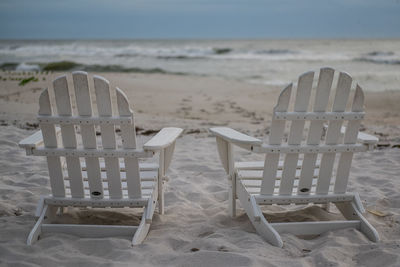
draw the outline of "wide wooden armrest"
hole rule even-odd
[[[361,132],[359,132],[357,137],[359,141],[365,144],[377,144],[379,142],[379,138],[376,137],[372,135]]]
[[[160,131],[153,137],[147,142],[146,142],[143,147],[145,151],[146,150],[157,151],[169,146],[170,145],[175,142],[175,141],[183,131],[181,128],[169,127],[165,128],[164,128]]]
[[[19,147],[27,149],[34,149],[38,147],[43,145],[43,138],[41,130],[38,131],[28,137],[24,139],[19,142]],[[60,127],[56,127],[56,135],[58,136],[61,132],[61,131]]]
[[[43,138],[41,130],[40,130],[19,142],[19,147],[29,149],[36,148],[41,145],[43,144]]]
[[[230,128],[226,127],[214,127],[216,128],[211,128],[209,129],[214,135],[232,143],[246,145],[261,145],[262,141],[258,139],[239,132]]]
[[[371,145],[378,143],[379,139],[376,137],[372,135],[361,132],[359,132],[357,138],[360,143]],[[342,126],[341,129],[341,133],[344,134],[346,130],[346,127]]]

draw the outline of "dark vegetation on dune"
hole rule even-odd
[[[16,67],[20,64],[12,62],[7,62],[2,64],[1,63],[0,68],[1,70],[5,70],[6,72],[6,70],[11,71],[12,69],[12,71],[16,69]]]
[[[400,59],[387,59],[377,58],[379,59],[371,58],[366,58],[363,57],[354,59],[356,61],[366,62],[378,64],[398,65],[400,64]]]
[[[214,53],[217,54],[226,54],[231,52],[233,50],[230,48],[213,48]]]
[[[47,64],[42,67],[42,70],[47,71],[61,71],[70,70],[75,68],[80,65],[79,64],[71,61],[62,61],[58,62],[52,62]]]
[[[394,55],[394,52],[390,51],[373,51],[366,54],[368,56],[390,56]]]
[[[373,63],[380,64],[399,65],[400,63],[400,59],[397,57],[392,57],[396,54],[395,53],[391,51],[373,51],[363,55],[362,57],[356,58],[353,60],[358,61]]]
[[[20,86],[23,86],[28,83],[32,81],[37,82],[38,80],[39,79],[33,76],[30,77],[26,78],[21,80],[19,83]]]
[[[255,52],[258,54],[294,54],[298,53],[298,52],[287,49],[270,49],[266,50],[261,50]]]
[[[96,65],[98,64],[91,65],[87,65],[78,63],[71,61],[58,61],[60,62],[42,63],[30,63],[39,65],[42,71],[71,71],[78,70],[94,72],[116,72],[133,73],[166,74],[185,75],[185,73],[179,72],[175,72],[167,71],[163,69],[159,68],[149,68],[147,69],[134,67],[132,68],[127,68],[120,65]],[[14,71],[19,64],[17,63],[4,63],[0,65],[0,69],[4,71]]]

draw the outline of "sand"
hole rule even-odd
[[[143,244],[132,249],[129,238],[109,238],[91,239],[62,234],[46,235],[32,247],[25,246],[27,236],[34,223],[34,211],[40,195],[50,193],[46,163],[43,157],[27,157],[17,144],[22,139],[35,131],[34,117],[37,111],[37,98],[42,88],[50,86],[50,81],[59,74],[54,73],[40,76],[39,80],[20,87],[17,81],[0,81],[0,110],[1,114],[0,139],[0,265],[23,266],[96,266],[102,265],[127,266],[395,266],[400,265],[400,152],[398,148],[399,141],[400,91],[366,92],[367,117],[363,124],[366,132],[380,135],[380,148],[372,152],[357,154],[354,159],[348,191],[358,191],[367,210],[365,216],[378,231],[382,240],[378,243],[373,243],[357,230],[350,229],[328,232],[313,238],[303,238],[289,234],[282,235],[284,243],[283,249],[274,247],[265,242],[255,231],[239,204],[237,218],[231,219],[227,214],[228,183],[217,154],[215,140],[207,133],[207,128],[214,125],[227,125],[256,136],[263,136],[280,88],[249,84],[219,78],[194,76],[106,73],[100,74],[127,92],[134,109],[139,133],[147,134],[164,126],[176,126],[185,128],[185,134],[178,139],[174,158],[168,173],[169,181],[166,188],[166,213],[160,217],[156,212],[149,235]],[[92,211],[73,209],[58,220],[67,222],[114,223],[138,224],[141,210],[132,209]],[[316,206],[304,208],[296,205],[288,214],[283,207],[271,207],[263,210],[270,221],[287,220],[308,220],[341,218],[335,208],[327,212]],[[238,159],[260,158],[238,150]],[[140,135],[138,144],[143,144],[152,135]]]

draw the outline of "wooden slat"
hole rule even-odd
[[[67,80],[66,76],[62,76],[58,78],[53,82],[56,103],[59,116],[68,117],[72,116],[72,112],[70,100],[70,95],[68,87]],[[71,182],[71,195],[74,197],[83,197],[83,189],[81,176],[80,171],[80,163],[79,158],[71,156],[66,157],[67,168],[70,176],[75,178]],[[64,148],[73,149],[77,148],[77,144],[74,126],[72,125],[60,125],[62,137],[63,144]]]
[[[157,170],[158,168],[158,164],[156,163],[139,163],[140,172],[141,171]],[[125,163],[123,162],[119,162],[119,168],[121,172],[125,172]],[[105,171],[106,170],[105,163],[104,161],[100,161],[100,165],[101,171]],[[83,161],[81,161],[81,164],[82,170],[86,170],[86,163]]]
[[[128,194],[128,190],[124,190],[123,188],[122,193],[122,198],[118,199],[110,199],[108,190],[104,190],[103,193],[103,199],[108,199],[118,201],[122,199],[131,199]],[[148,198],[152,195],[153,189],[143,189],[142,192],[142,197],[140,198]],[[102,199],[98,199],[90,198],[91,193],[92,192],[84,188],[84,193],[85,197],[83,198],[77,198],[80,199],[92,199],[97,201]],[[66,197],[71,197],[69,188],[67,188],[65,189],[66,193]],[[74,198],[72,199],[77,199],[75,198]]]
[[[263,170],[264,168],[264,162],[262,161],[255,161],[251,162],[235,162],[235,168],[239,170]],[[284,163],[284,162],[282,159],[278,164],[278,170],[282,170]],[[303,164],[303,160],[298,160],[297,166],[297,170],[301,168]],[[316,161],[316,163],[315,167],[318,168],[319,168],[320,161]]]
[[[294,111],[297,112],[304,112],[308,109],[313,80],[314,76],[314,72],[309,72],[300,76],[298,83],[295,102]],[[285,160],[281,182],[280,191],[279,191],[281,195],[288,195],[292,194],[293,182],[294,176],[297,166],[298,159],[299,153],[291,153],[285,155]],[[291,145],[300,145],[302,140],[303,133],[305,121],[301,120],[299,121],[295,120],[297,121],[292,121],[289,135],[288,144]]]
[[[339,76],[335,97],[332,109],[333,112],[343,112],[345,109],[347,103],[351,85],[352,83],[352,78],[348,74],[341,72]],[[335,153],[324,153],[321,160],[320,171],[320,176],[318,181],[317,190],[317,194],[324,194],[328,193],[330,181],[332,176],[332,172],[335,159]],[[334,145],[338,143],[341,128],[343,121],[339,120],[340,121],[330,121],[329,124],[326,137],[326,144],[330,145]]]
[[[239,171],[238,172],[238,177],[243,180],[262,180],[263,176],[262,175],[262,171],[258,170],[241,170]],[[316,170],[315,168],[312,174],[311,172],[311,177],[314,178],[314,177],[318,177],[319,171],[320,170],[316,168]],[[301,170],[299,169],[297,169],[294,175],[294,179],[298,179],[300,178]],[[281,180],[282,178],[282,170],[279,170],[277,171],[276,180]]]
[[[73,80],[75,91],[76,102],[78,110],[79,116],[85,116],[92,117],[92,106],[89,88],[88,81],[87,73],[83,72],[73,72]],[[86,157],[85,159],[88,172],[90,188],[91,188],[91,198],[101,199],[103,197],[103,193],[102,184],[99,178],[100,174],[100,170],[99,161],[97,157]],[[97,149],[95,130],[93,125],[82,125],[80,126],[82,138],[82,142],[85,149]]]
[[[103,78],[98,76],[94,76],[94,83],[96,98],[98,112],[100,117],[112,117],[112,105],[110,95],[109,82]],[[108,157],[104,159],[105,161],[105,165],[106,169],[109,188],[110,198],[122,198],[121,182],[120,177],[119,162],[117,157]],[[116,149],[115,126],[111,124],[109,125],[100,125],[101,135],[103,148],[106,150],[109,149]]]
[[[152,170],[154,171],[142,171],[140,172],[140,176],[142,181],[154,181],[157,177],[158,174],[157,171]],[[107,173],[104,171],[102,171],[100,175],[102,181],[107,181]],[[126,180],[126,172],[122,172],[122,170],[120,173],[121,181],[125,182]],[[82,171],[82,176],[84,181],[87,181],[88,179],[87,173],[86,171]],[[70,179],[67,175],[67,173],[64,173],[65,177],[64,179],[68,180]]]
[[[141,184],[141,188],[144,189],[154,189],[155,187],[155,181],[142,181]],[[103,184],[103,190],[106,191],[106,190],[110,191],[109,185],[107,181],[104,181]],[[122,187],[121,191],[121,195],[120,199],[122,196],[122,189],[125,190],[127,190],[127,183],[125,182],[121,182],[121,187]],[[83,185],[84,183],[84,188],[85,190],[89,190],[90,188],[87,180],[84,180]],[[70,180],[67,180],[65,186],[65,188],[70,188],[69,181]],[[116,198],[110,197],[111,199],[115,199]]]
[[[297,195],[298,187],[293,187],[292,189],[291,196],[290,196],[286,195],[280,195],[279,190],[280,192],[279,187],[275,187],[274,185],[274,189],[273,196],[285,196],[288,200],[289,205],[290,203],[290,199],[293,195]],[[247,187],[246,190],[252,195],[262,195],[260,192],[260,188],[254,187]],[[310,190],[310,194],[315,194],[316,192],[316,186],[312,186]],[[333,191],[334,184],[332,184],[329,186],[329,190],[332,191]]]
[[[48,170],[49,170],[50,183],[52,191],[52,195],[55,197],[65,197],[65,192],[63,180],[62,170],[60,158],[56,156],[48,156],[47,159]],[[45,148],[57,148],[57,137],[55,127],[53,124],[40,123],[40,127],[42,132],[44,144]],[[48,89],[45,89],[41,94],[39,100],[39,115],[48,116],[52,116],[52,109],[50,101]]]
[[[261,186],[261,179],[256,179],[258,180],[253,179],[251,180],[241,179],[242,183],[247,187],[245,188],[260,188]],[[293,188],[293,189],[298,188],[299,181],[298,177],[294,179]],[[317,177],[312,180],[312,185],[309,187],[316,186],[317,182]],[[279,188],[280,184],[281,184],[279,179],[277,179],[275,184],[275,188]],[[316,174],[318,173],[317,171]]]
[[[38,116],[52,116],[53,110],[52,112],[52,107],[50,101],[49,92],[47,88],[42,91],[40,96],[39,99],[39,109]],[[54,134],[51,134],[51,131],[42,132],[43,137],[45,140],[44,139],[45,146],[52,147],[57,147],[57,139],[55,133],[55,129],[53,125],[53,128]],[[52,126],[51,124],[49,125],[45,123],[41,123],[41,126]]]
[[[276,174],[278,168],[279,160],[279,154],[267,154],[265,157],[263,177],[261,192],[262,194],[269,195],[273,194]],[[278,120],[272,120],[270,133],[269,138],[269,145],[280,145],[282,141],[283,134],[285,129],[286,121]],[[292,89],[292,84],[289,84],[281,93],[278,99],[278,103],[274,109],[274,112],[286,112],[288,108]]]
[[[324,114],[326,110],[328,103],[334,74],[334,70],[330,68],[323,68],[320,72],[313,109],[314,112]],[[318,153],[305,153],[304,158],[299,186],[298,194],[309,194],[312,181],[312,175],[316,164]],[[316,120],[311,121],[307,139],[307,145],[319,145],[322,135],[324,126],[322,121]]]
[[[123,147],[126,148],[132,149],[136,148],[136,135],[135,126],[133,122],[133,114],[130,108],[128,100],[126,96],[120,88],[116,88],[117,101],[119,116],[132,117],[132,124],[126,125],[121,125],[121,131]],[[129,198],[140,198],[142,193],[140,187],[139,164],[137,158],[124,158],[127,176],[128,188]]]
[[[335,182],[334,193],[344,193],[346,192],[353,155],[354,154],[351,152],[340,153],[339,163],[338,164]],[[357,142],[357,138],[361,121],[362,120],[356,121],[349,121],[348,126],[347,124],[346,131],[344,137],[344,144],[353,144]],[[352,111],[357,112],[363,111],[364,100],[364,96],[361,87],[357,84],[356,90],[353,101],[352,106]]]

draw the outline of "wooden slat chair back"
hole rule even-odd
[[[311,94],[313,86],[314,72],[304,73],[298,80],[296,92],[292,92],[293,86],[292,84],[285,88],[279,96],[278,103],[274,109],[269,141],[269,145],[280,145],[288,147],[282,154],[276,153],[266,153],[265,164],[260,194],[265,195],[308,195],[312,193],[322,194],[335,193],[345,193],[346,191],[353,152],[358,148],[350,145],[356,145],[360,124],[364,116],[363,108],[364,96],[361,87],[357,84],[354,96],[350,99],[350,89],[352,84],[352,78],[346,73],[339,73],[336,90],[332,90],[334,70],[326,67],[320,71],[318,82],[315,89],[315,93]],[[303,144],[309,145],[309,152],[296,153],[296,148]],[[342,136],[341,129],[343,125],[347,125],[344,138],[339,138]],[[289,110],[290,98],[293,98],[293,110]],[[351,103],[350,110],[345,110],[349,99]],[[289,129],[286,140],[284,135],[285,127]],[[283,162],[282,170],[278,170],[278,164]],[[333,100],[332,106],[328,105],[330,96]],[[338,164],[335,165],[335,158],[338,158]],[[333,170],[336,165],[335,177]],[[323,123],[328,123],[327,129]],[[307,122],[308,128],[304,128]],[[301,163],[298,167],[299,159]]]
[[[40,108],[38,117],[44,140],[45,147],[50,149],[59,148],[64,149],[67,172],[65,178],[61,165],[60,156],[52,155],[51,151],[43,153],[47,156],[52,191],[53,197],[89,198],[96,199],[108,198],[119,199],[125,197],[134,199],[142,197],[141,184],[138,161],[138,157],[125,157],[123,166],[127,168],[121,171],[119,160],[125,149],[128,153],[136,148],[136,137],[133,116],[126,96],[120,89],[116,87],[116,98],[118,114],[113,114],[113,110],[109,82],[100,76],[93,76],[94,90],[90,91],[87,74],[83,72],[73,72],[73,88],[68,88],[67,76],[59,77],[53,82],[55,103],[51,103],[48,89],[42,92],[39,102]],[[120,127],[123,146],[119,154],[107,154],[107,150],[113,151],[117,149],[116,140],[116,127]],[[90,155],[96,152],[103,153],[103,158],[105,163],[106,177],[101,172],[99,157]],[[57,143],[56,132],[56,126],[60,126],[61,142]],[[76,109],[75,115],[71,103],[71,95],[75,95]],[[79,134],[83,144],[78,147],[77,140]],[[84,158],[85,168],[82,168],[80,158]],[[101,143],[97,140],[96,135],[101,135]],[[120,173],[126,173],[126,177],[121,177]],[[96,106],[98,114],[93,113]],[[99,126],[99,132],[94,128]],[[126,185],[124,191],[122,185]],[[142,156],[146,156],[144,152]]]
[[[141,147],[137,147],[134,119],[127,97],[120,89],[110,90],[109,82],[100,76],[93,75],[93,86],[89,86],[88,73],[78,71],[72,73],[72,84],[70,88],[66,75],[56,78],[53,83],[53,90],[46,89],[40,94],[38,119],[41,130],[21,141],[19,145],[25,149],[28,155],[45,156],[47,159],[52,196],[42,196],[36,212],[38,219],[28,238],[29,245],[36,241],[42,232],[63,232],[87,237],[133,235],[132,245],[140,244],[148,234],[156,204],[160,215],[164,213],[164,189],[165,174],[171,162],[176,140],[183,129],[170,127],[164,128]],[[140,226],[51,224],[57,211],[63,212],[64,207],[131,207],[144,208]],[[159,163],[139,163],[139,159],[151,157],[159,152]]]
[[[300,76],[295,91],[293,84],[288,85],[281,93],[274,109],[267,145],[258,139],[241,133],[226,127],[211,128],[210,131],[215,134],[220,158],[229,180],[229,213],[232,217],[236,216],[236,199],[238,198],[258,233],[273,245],[283,247],[283,242],[278,232],[288,232],[301,235],[319,234],[325,231],[351,227],[359,229],[372,241],[379,241],[379,235],[362,215],[364,209],[358,194],[347,192],[350,168],[354,152],[365,152],[372,149],[379,140],[375,137],[358,131],[364,115],[364,95],[360,86],[356,83],[354,93],[350,93],[352,85],[352,79],[347,73],[339,72],[335,83],[335,71],[330,68],[321,68],[317,82],[314,86],[314,72],[308,72]],[[281,223],[267,223],[259,205],[324,204],[327,208],[329,203],[334,203],[348,221]],[[265,154],[265,160],[261,162],[234,162],[234,145],[258,153]]]

